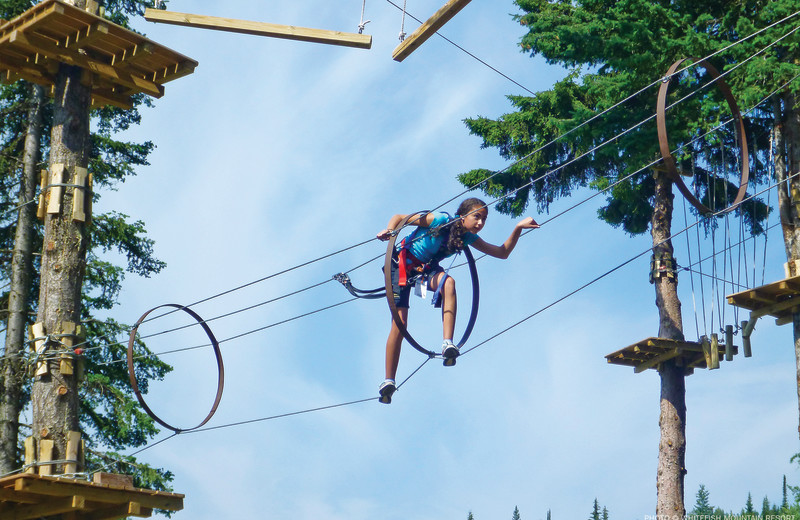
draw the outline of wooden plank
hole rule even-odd
[[[31,327],[31,334],[34,341],[34,349],[37,357],[43,355],[47,347],[47,343],[45,335],[44,325],[41,323],[34,323]],[[48,373],[49,369],[47,361],[43,360],[39,360],[37,363],[37,368],[35,374],[37,377]]]
[[[5,501],[10,501],[18,503],[35,504],[39,503],[41,500],[41,495],[19,492],[9,488],[0,488],[0,502]],[[4,518],[1,514],[0,518]]]
[[[73,221],[85,222],[86,218],[85,207],[86,193],[86,189],[78,188],[74,188],[73,200],[72,217]],[[88,172],[87,168],[83,167],[76,167],[73,180],[73,184],[77,186],[85,187],[87,182]]]
[[[71,431],[67,435],[66,460],[73,460],[76,462],[70,462],[65,464],[64,471],[65,474],[73,474],[78,471],[79,463],[79,454],[81,442],[81,432]]]
[[[76,329],[75,323],[69,322],[60,322],[61,329],[59,333],[65,335],[60,340],[66,348],[71,349],[72,345],[74,345],[74,336]],[[72,353],[62,352],[59,361],[59,372],[63,375],[73,375],[74,371],[73,364],[73,357]]]
[[[53,473],[52,465],[46,463],[53,461],[54,441],[51,439],[42,439],[39,443],[39,454],[38,461],[39,465],[38,470],[38,475],[48,476]]]
[[[36,478],[28,475],[17,475],[14,485],[16,490],[52,496],[63,496],[80,495],[91,501],[115,504],[134,501],[140,503],[143,507],[175,511],[183,509],[183,503],[184,495],[139,489],[118,489],[75,481],[68,481],[53,479]]]
[[[720,368],[719,359],[719,347],[718,336],[715,332],[711,335],[710,350],[710,355],[711,363],[707,364],[707,368],[711,370]]]
[[[85,507],[85,498],[81,496],[67,496],[65,497],[50,499],[45,502],[34,505],[23,505],[12,508],[10,518],[17,520],[29,520],[38,519],[42,517],[66,514],[73,511],[83,510]]]
[[[370,49],[373,38],[369,35],[308,28],[210,16],[175,12],[146,8],[144,18],[148,21],[190,27],[200,28],[301,41]]]
[[[114,520],[126,518],[130,516],[143,517],[150,517],[153,511],[152,508],[144,508],[137,502],[130,502],[103,508],[99,508],[82,516],[81,520]]]
[[[47,185],[49,174],[48,170],[42,169],[40,172],[40,192],[37,210],[37,216],[40,220],[44,218],[45,214],[45,186]]]
[[[26,48],[34,52],[38,51],[43,52],[69,65],[77,66],[105,77],[122,86],[131,88],[157,98],[163,97],[164,87],[144,78],[134,75],[123,70],[118,70],[113,66],[79,53],[75,50],[65,48],[34,34],[23,33],[16,31],[9,37],[9,43]]]
[[[647,369],[652,368],[661,363],[674,358],[680,356],[681,352],[679,348],[673,348],[635,367],[634,370],[635,373],[640,373]]]
[[[51,186],[48,190],[47,214],[59,214],[61,210],[61,200],[63,192],[63,186]],[[64,183],[64,179],[65,165],[60,163],[51,165],[51,173],[48,185],[60,184]]]
[[[106,23],[100,22],[95,22],[95,23],[86,28],[81,29],[72,39],[67,41],[66,46],[73,49],[85,48],[107,36],[109,31],[109,27]]]
[[[113,487],[134,489],[133,480],[133,476],[112,473],[98,472],[93,475],[93,483]]]
[[[27,474],[34,474],[36,471],[36,467],[32,464],[35,464],[36,460],[35,438],[32,436],[25,438],[24,444],[25,452],[25,457],[24,462],[27,467],[24,472]]]
[[[401,44],[396,47],[393,53],[393,60],[401,62],[435,33],[472,0],[450,0],[407,38]]]

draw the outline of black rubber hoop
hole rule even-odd
[[[418,343],[403,324],[394,301],[392,282],[392,260],[398,234],[392,234],[388,241],[384,267],[386,296],[393,320],[405,338],[414,348],[432,358],[437,356],[436,352],[427,349]],[[469,319],[465,330],[457,345],[459,349],[465,345],[475,325],[479,304],[479,280],[474,258],[469,247],[465,245],[463,251],[467,259],[472,282],[472,306]],[[398,226],[398,230],[404,228],[410,219],[417,215],[430,213],[427,211],[409,214]]]
[[[185,306],[174,304],[164,304],[149,310],[142,315],[131,330],[127,350],[127,362],[130,382],[138,401],[142,407],[151,418],[166,428],[176,433],[194,430],[206,424],[215,413],[222,396],[224,384],[224,366],[218,342],[204,320],[196,313]],[[184,311],[196,320],[206,333],[214,350],[218,369],[218,381],[217,390],[214,402],[208,415],[197,425],[191,428],[179,429],[169,424],[156,415],[149,407],[145,401],[139,389],[133,364],[133,348],[138,328],[152,311],[165,307],[169,307]]]
[[[666,100],[670,83],[673,75],[682,64],[689,61],[700,65],[716,80],[716,84],[728,104],[735,122],[735,130],[739,144],[742,165],[739,188],[735,200],[725,211],[728,211],[739,204],[744,198],[749,180],[749,161],[747,140],[743,120],[737,103],[728,85],[724,81],[715,67],[705,60],[698,60],[694,58],[684,58],[673,63],[659,89],[657,111],[657,126],[660,151],[665,165],[672,180],[687,200],[699,211],[703,214],[713,213],[714,211],[703,204],[697,199],[681,178],[670,150],[666,126]]]

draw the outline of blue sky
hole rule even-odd
[[[436,36],[402,63],[392,61],[402,14],[384,0],[367,0],[367,31],[375,39],[369,51],[146,23],[135,24],[152,39],[200,62],[195,74],[166,85],[166,94],[126,138],[156,142],[150,165],[100,201],[98,211],[116,210],[145,221],[167,270],[149,280],[129,278],[114,317],[130,323],[157,304],[194,302],[373,237],[393,215],[437,206],[462,192],[454,176],[475,167],[499,169],[507,164],[467,132],[462,119],[478,115],[496,117],[511,109],[505,97],[523,90]],[[174,490],[186,494],[185,509],[174,517],[198,520],[265,517],[325,520],[466,518],[470,510],[477,520],[510,518],[516,505],[527,520],[587,517],[596,497],[614,519],[639,519],[654,512],[660,382],[656,373],[608,365],[603,356],[656,333],[658,322],[646,255],[465,356],[450,370],[429,362],[397,393],[391,406],[369,402],[296,416],[178,436],[140,454],[142,459],[175,472]],[[797,407],[791,330],[762,319],[753,335],[754,357],[738,357],[715,372],[700,370],[687,379],[687,503],[690,509],[699,483],[707,485],[714,505],[739,511],[750,491],[759,506],[764,495],[779,502],[782,474],[797,485],[800,477],[788,458],[797,451]],[[358,301],[222,344],[227,383],[220,407],[208,426],[217,426],[373,397],[383,376],[383,351],[390,317],[383,301]],[[481,260],[481,308],[471,343],[481,342],[649,247],[650,235],[632,238],[597,221],[595,200],[524,237],[508,261]],[[509,2],[472,2],[441,32],[534,92],[548,88],[566,72],[518,52],[515,44],[524,32],[509,16],[516,8]],[[355,32],[362,2],[312,0],[271,2],[172,0],[170,10]],[[217,381],[209,348],[164,357],[176,370],[163,382],[152,384],[148,401],[156,412],[183,427],[195,425],[208,412]],[[372,243],[197,306],[202,317],[211,318],[315,284],[382,253],[383,243]],[[334,282],[308,292],[210,323],[218,338],[226,338],[345,300],[348,294]],[[427,303],[413,300],[411,314],[413,334],[435,347],[440,343],[440,319]],[[156,352],[203,343],[196,330],[187,329],[149,342]],[[783,251],[779,232],[769,237],[765,281],[782,278]],[[516,221],[492,211],[482,237],[495,244],[505,239]],[[689,279],[680,285],[687,337],[697,336]],[[382,284],[378,262],[354,272],[355,285],[371,288]],[[422,20],[440,8],[443,0],[408,0],[408,10]],[[406,344],[398,377],[408,377],[425,359]],[[467,272],[456,273],[462,295],[469,292]],[[590,194],[577,191],[575,199],[556,203],[553,213]],[[151,333],[179,322],[163,320],[142,331]],[[683,239],[676,242],[678,261],[687,258]],[[714,294],[706,283],[706,315]],[[418,25],[407,19],[406,33]]]

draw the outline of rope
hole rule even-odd
[[[371,20],[364,20],[366,3],[366,0],[363,0],[362,3],[360,22],[358,25],[358,32],[359,34],[363,34],[363,32],[367,23],[370,23]]]
[[[406,33],[404,32],[404,28],[406,13],[406,0],[404,0],[402,11],[401,23],[401,27],[399,35],[399,39],[402,43],[406,37]]]

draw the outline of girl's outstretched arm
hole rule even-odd
[[[477,250],[490,256],[502,259],[507,259],[515,247],[521,234],[524,229],[536,229],[540,227],[533,218],[527,217],[516,224],[511,234],[505,242],[501,245],[496,245],[488,243],[479,237],[472,245]]]
[[[386,228],[375,235],[380,240],[385,241],[390,238],[391,234],[408,215],[396,214],[389,221]],[[408,224],[423,227],[429,227],[434,218],[434,214],[429,212],[430,213],[417,213],[409,220]]]

